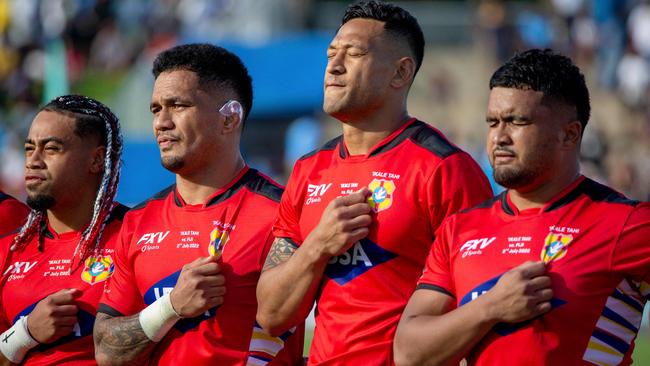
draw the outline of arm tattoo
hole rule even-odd
[[[298,249],[298,245],[295,244],[291,239],[287,238],[276,238],[272,245],[270,250],[268,254],[262,271],[268,270],[275,267],[284,262],[288,260],[294,253]]]
[[[135,365],[146,364],[149,359],[151,351],[155,347],[156,343],[152,342],[143,331],[139,321],[139,314],[129,316],[115,317],[99,312],[97,315],[94,328],[95,352],[97,357],[102,356],[112,364],[124,364]]]

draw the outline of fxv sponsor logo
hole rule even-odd
[[[146,233],[141,236],[137,243],[138,246],[142,244],[160,244],[168,235],[170,231],[165,231],[167,232],[162,232]]]
[[[332,183],[328,183],[326,184],[308,184],[307,191],[308,197],[304,205],[316,204],[314,203],[320,203],[323,195],[327,192],[332,185]]]
[[[10,265],[7,269],[3,274],[4,275],[9,274],[7,273],[16,274],[25,274],[34,267],[37,263],[37,261],[31,262],[23,262],[17,261]]]
[[[459,252],[461,253],[461,257],[464,258],[475,255],[480,255],[483,253],[482,250],[488,247],[497,237],[492,237],[490,238],[486,238],[472,239],[467,241],[460,247]]]

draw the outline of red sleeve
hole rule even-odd
[[[107,281],[104,293],[100,301],[100,311],[106,312],[110,315],[115,315],[108,312],[105,306],[109,307],[124,315],[131,315],[136,313],[144,308],[144,303],[143,298],[137,287],[132,265],[129,259],[129,251],[132,234],[130,222],[128,213],[117,238],[114,255],[115,255],[115,270],[113,274]]]
[[[440,162],[428,183],[429,197],[429,207],[432,229],[438,228],[445,218],[461,210],[472,207],[492,197],[491,187],[484,173],[470,155],[464,152],[460,152],[449,156]]]
[[[273,234],[275,238],[288,238],[292,240],[299,246],[303,241],[299,226],[299,220],[302,207],[304,190],[300,190],[300,185],[299,168],[300,162],[297,162],[291,175],[281,199],[279,207],[277,220],[273,226]]]
[[[641,282],[641,288],[646,290],[644,294],[647,297],[650,293],[648,288],[650,283],[650,203],[640,203],[629,215],[619,235],[612,257],[612,269],[617,272],[621,272],[634,281]]]
[[[450,248],[448,242],[451,242],[449,233],[451,224],[451,220],[446,220],[436,233],[436,239],[433,244],[429,253],[422,275],[418,281],[417,289],[429,289],[445,293],[453,297],[456,297],[451,270],[450,261]]]
[[[26,218],[29,213],[29,208],[17,200],[12,198],[8,198],[0,202],[0,236],[11,232],[21,227],[24,223]]]

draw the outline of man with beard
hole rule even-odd
[[[279,218],[274,227],[275,243],[270,252],[258,286],[258,322],[274,334],[279,334],[305,319],[316,300],[316,328],[309,359],[309,364],[346,365],[384,365],[390,363],[393,337],[400,315],[420,275],[436,229],[446,216],[488,198],[491,194],[486,177],[470,156],[447,140],[441,132],[409,115],[406,108],[408,92],[423,59],[424,39],[416,19],[402,8],[376,0],[350,5],[343,18],[342,24],[327,51],[328,63],[325,73],[323,110],[342,122],[343,135],[297,161],[280,205]]]
[[[644,305],[650,293],[650,204],[631,200],[608,187],[582,176],[579,171],[579,154],[582,135],[590,114],[589,94],[581,71],[568,58],[548,50],[529,50],[513,57],[492,75],[486,120],[488,128],[487,147],[496,182],[509,189],[492,199],[449,218],[438,231],[422,277],[403,314],[395,340],[395,356],[397,365],[456,364],[465,356],[469,365],[630,365],[634,339],[639,331]]]
[[[153,128],[159,147],[163,166],[176,174],[176,183],[132,210],[125,218],[116,250],[116,273],[109,283],[101,303],[95,329],[96,355],[99,364],[211,365],[278,364],[299,364],[302,360],[302,327],[292,329],[278,337],[269,337],[255,322],[256,303],[255,290],[260,271],[272,241],[270,233],[282,190],[275,182],[245,164],[240,152],[240,141],[244,123],[252,108],[252,81],[240,58],[223,48],[206,44],[191,44],[174,47],[158,55],[152,68],[155,80],[150,107],[153,117]]]
[[[25,142],[25,178],[28,204],[32,210],[25,224],[17,234],[11,234],[0,239],[2,275],[0,293],[0,351],[4,362],[32,364],[55,364],[72,363],[80,365],[95,365],[92,335],[92,329],[99,300],[103,292],[104,281],[113,274],[113,249],[122,218],[127,208],[114,202],[119,176],[122,139],[118,120],[108,108],[95,100],[81,96],[68,95],[56,98],[42,108],[34,119]]]
[[[28,214],[29,210],[26,206],[19,201],[3,192],[0,190],[0,235],[5,235],[15,230],[23,225]]]

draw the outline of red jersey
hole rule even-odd
[[[459,307],[491,289],[503,273],[529,260],[547,262],[547,273],[552,281],[553,298],[551,311],[533,320],[515,324],[498,324],[477,345],[467,357],[469,365],[628,365],[641,320],[644,305],[650,290],[650,244],[650,204],[629,200],[607,187],[582,177],[541,208],[519,212],[509,200],[506,192],[474,208],[453,216],[440,228],[418,287],[447,293],[455,298]]]
[[[187,205],[173,185],[140,206],[132,209],[126,216],[116,251],[116,272],[109,282],[100,306],[100,311],[115,316],[136,314],[175,286],[182,267],[200,257],[217,254],[214,248],[221,248],[220,264],[225,280],[226,292],[223,304],[199,317],[179,320],[154,349],[150,363],[157,365],[221,365],[270,364],[296,364],[302,359],[303,327],[296,332],[288,332],[277,338],[265,334],[255,321],[257,307],[256,286],[264,261],[272,243],[271,228],[282,192],[282,188],[253,169],[245,168],[228,186],[215,192],[204,205]]]
[[[34,237],[23,251],[8,251],[16,234],[0,237],[0,250],[3,254],[2,263],[3,272],[0,293],[1,305],[0,332],[4,332],[19,319],[30,314],[39,301],[51,294],[67,288],[75,288],[82,291],[83,295],[75,301],[79,309],[77,314],[78,322],[74,329],[73,333],[49,344],[41,344],[31,350],[24,359],[24,365],[51,365],[64,363],[78,365],[96,365],[92,334],[96,311],[106,281],[114,272],[114,246],[124,215],[128,208],[119,204],[112,212],[101,239],[99,256],[90,255],[84,262],[71,270],[73,253],[81,237],[81,232],[73,232],[57,234],[45,224],[41,229],[44,239],[42,252],[38,250],[38,238]]]
[[[416,285],[437,228],[444,218],[460,209],[467,208],[489,197],[491,193],[487,179],[473,159],[469,155],[450,143],[439,131],[424,123],[413,119],[379,143],[365,156],[348,156],[342,137],[332,140],[320,150],[302,157],[296,164],[281,202],[278,221],[274,227],[274,237],[287,237],[300,245],[318,223],[327,204],[336,197],[349,194],[367,185],[372,193],[369,200],[375,212],[368,236],[354,245],[343,255],[331,258],[325,270],[317,300],[316,327],[309,359],[310,364],[376,365],[389,363],[392,358],[392,341],[401,313]]]
[[[29,213],[29,208],[19,201],[1,191],[0,192],[0,235],[5,235],[21,227],[25,222],[25,220]]]

